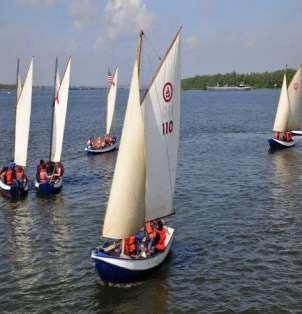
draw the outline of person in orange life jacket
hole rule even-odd
[[[61,162],[57,162],[56,164],[55,162],[55,167],[53,176],[54,176],[55,179],[57,179],[63,176],[64,172],[64,167],[62,163]]]
[[[17,181],[23,182],[25,178],[25,175],[24,170],[22,166],[16,166],[15,173],[16,173],[16,177]]]
[[[275,132],[274,134],[274,138],[278,140],[280,139],[280,132]]]
[[[165,250],[165,246],[166,232],[164,228],[163,229],[163,224],[161,220],[158,220],[157,225],[156,235],[155,242],[155,248],[156,250],[161,252]]]
[[[47,168],[45,162],[43,165],[42,163],[40,170],[38,174],[38,181],[41,183],[46,183],[48,181]]]
[[[38,165],[37,164],[36,173],[36,179],[39,183],[40,178],[39,180],[39,177],[41,169],[45,167],[46,169],[46,164],[44,160],[41,159]]]
[[[13,169],[10,167],[6,167],[8,166],[4,167],[1,171],[1,178],[2,182],[3,182],[8,185],[12,185],[14,176]]]
[[[124,254],[127,255],[132,255],[136,253],[136,239],[134,235],[132,235],[125,239],[124,244]]]
[[[290,142],[292,139],[291,140],[291,135],[290,131],[285,131],[284,135],[284,139],[286,142]]]

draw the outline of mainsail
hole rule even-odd
[[[108,88],[107,101],[107,107],[106,126],[106,134],[110,134],[113,118],[115,106],[117,90],[118,74],[118,69],[117,67],[114,73],[112,81],[109,83],[110,85]]]
[[[17,84],[17,96],[19,92],[19,95],[16,106],[15,134],[14,153],[14,161],[17,165],[25,167],[26,166],[27,158],[28,140],[29,136],[30,122],[31,109],[32,93],[33,65],[33,59],[32,59],[21,91],[18,91],[21,82]],[[17,82],[20,80],[17,78]]]
[[[69,89],[70,73],[70,66],[71,58],[69,59],[61,82],[58,88],[59,77],[56,71],[56,83],[55,81],[56,90],[54,100],[53,124],[52,133],[51,152],[50,157],[51,161],[55,162],[59,162],[61,159],[63,140],[64,135],[65,123],[67,109]]]
[[[152,80],[150,86],[147,90],[142,102],[142,106],[144,114],[145,134],[146,174],[146,210],[145,219],[150,220],[172,214],[174,212],[173,203],[175,184],[176,169],[180,122],[180,28]]]
[[[144,131],[142,113],[140,105],[139,83],[138,62],[136,58],[134,63],[129,93],[128,101],[116,165],[103,227],[103,236],[108,238],[121,239],[135,233],[144,223],[145,211],[145,169],[144,146]]]
[[[287,91],[286,74],[284,74],[283,82],[280,95],[274,124],[273,131],[278,132],[283,132],[289,129],[287,127],[288,123],[289,115],[290,111],[288,94]]]
[[[300,65],[293,78],[288,88],[288,94],[290,109],[290,115],[288,123],[288,130],[294,130],[299,129],[301,128],[302,110],[302,66]]]

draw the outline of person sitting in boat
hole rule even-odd
[[[291,132],[289,131],[285,131],[284,136],[284,141],[288,142],[292,141]]]
[[[1,171],[1,178],[2,182],[3,182],[7,185],[11,185],[13,184],[14,176],[15,178],[14,168],[6,166]]]
[[[48,182],[47,167],[46,162],[45,164],[44,160],[41,160],[40,163],[37,168],[37,181],[41,183],[45,183]]]
[[[63,163],[59,162],[55,163],[53,176],[54,180],[55,180],[63,176],[64,172],[64,168]]]
[[[154,244],[156,236],[156,231],[155,226],[153,221],[149,221],[145,223],[146,236],[147,240],[146,239],[148,251],[151,254],[155,253],[154,252]]]
[[[131,235],[133,236],[130,236],[124,240],[124,254],[129,256],[137,254],[136,253],[136,239],[135,235]]]
[[[274,132],[274,138],[278,140],[280,139],[280,132],[276,131],[278,132]]]
[[[155,247],[156,251],[162,252],[165,250],[165,246],[166,232],[164,228],[163,229],[163,224],[161,220],[158,220],[157,223],[157,227],[155,241]]]
[[[19,183],[23,183],[26,178],[24,170],[25,169],[21,166],[16,166],[15,171],[16,179]]]

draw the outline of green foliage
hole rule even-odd
[[[0,90],[12,90],[16,88],[15,85],[5,84],[0,84]]]
[[[281,87],[284,73],[284,70],[276,70],[278,71],[270,72],[256,73],[252,72],[247,74],[241,74],[234,72],[223,74],[205,75],[188,78],[182,80],[182,89],[186,90],[193,89],[206,90],[208,86],[225,86],[223,85],[232,86],[238,86],[241,82],[254,88],[270,88]],[[291,69],[287,69],[287,79],[289,83],[293,76],[296,70]]]

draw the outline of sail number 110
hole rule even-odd
[[[166,135],[173,132],[173,121],[171,120],[172,121],[162,123],[162,127],[163,135]]]

